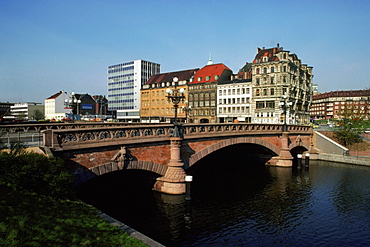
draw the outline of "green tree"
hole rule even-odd
[[[362,140],[360,136],[364,131],[364,121],[361,119],[347,119],[340,122],[339,126],[336,127],[334,135],[338,140],[341,144],[347,147],[353,144],[362,142]]]
[[[36,109],[33,113],[33,117],[35,120],[39,120],[44,119],[44,116],[42,112],[38,109]]]

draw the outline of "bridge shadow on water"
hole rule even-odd
[[[255,193],[264,188],[266,184],[272,179],[264,164],[275,155],[261,146],[250,144],[238,144],[221,149],[202,159],[187,170],[187,174],[193,175],[192,192],[192,198],[202,198],[202,200],[221,201],[230,202],[230,200],[238,200],[238,196]]]
[[[257,145],[249,144],[239,144],[218,150],[199,161],[187,169],[186,173],[193,176],[191,187],[192,201],[186,201],[183,195],[168,195],[153,191],[152,188],[159,175],[148,171],[138,170],[124,170],[108,173],[95,178],[81,185],[76,188],[77,197],[150,237],[168,246],[188,246],[193,240],[188,238],[189,234],[193,237],[198,236],[202,225],[214,226],[208,230],[218,232],[221,226],[228,222],[237,220],[241,211],[248,209],[252,211],[258,210],[264,202],[259,204],[251,203],[252,198],[256,198],[274,180],[264,163],[276,154]],[[216,207],[221,209],[214,213]]]

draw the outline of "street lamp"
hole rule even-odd
[[[81,104],[81,100],[77,98],[74,92],[71,92],[69,99],[65,99],[65,106],[71,108],[72,118],[73,123],[75,119],[74,115],[74,111],[73,111],[76,106],[76,110],[77,116],[79,113],[79,109],[78,105]]]
[[[178,81],[178,78],[176,77],[173,78],[174,86],[175,86],[173,90],[169,88],[166,89],[167,97],[168,102],[172,102],[173,106],[174,106],[175,114],[174,123],[176,127],[177,124],[177,116],[178,104],[185,101],[185,88],[177,89],[176,85]]]
[[[284,112],[284,121],[283,132],[286,132],[287,130],[287,113],[288,109],[293,103],[288,101],[286,95],[283,96],[283,102],[282,100],[279,104],[282,108]]]

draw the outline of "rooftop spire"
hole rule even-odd
[[[210,51],[210,53],[209,60],[207,64],[208,65],[212,65],[213,63],[212,59],[212,55]]]

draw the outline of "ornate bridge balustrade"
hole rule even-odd
[[[69,167],[78,179],[78,183],[82,183],[97,175],[121,169],[141,169],[151,171],[160,175],[154,188],[159,191],[172,194],[181,194],[185,192],[185,170],[196,163],[201,159],[225,147],[244,143],[257,145],[269,150],[274,155],[266,164],[291,167],[293,158],[290,151],[297,148],[301,151],[310,151],[311,145],[312,128],[308,126],[296,125],[289,125],[287,131],[283,133],[283,125],[265,124],[225,123],[227,124],[186,124],[179,126],[179,136],[174,130],[174,126],[170,124],[114,126],[108,126],[92,128],[66,129],[49,129],[43,131],[43,140],[44,146],[50,149],[54,155],[59,156],[66,160]]]
[[[161,125],[102,127],[98,126],[94,128],[62,129],[51,129],[43,131],[44,141],[44,145],[56,151],[68,150],[116,145],[125,145],[142,143],[168,141],[173,131],[173,125],[169,124]],[[283,127],[283,125],[265,124],[237,124],[232,123],[228,124],[204,124],[200,125],[192,124],[185,124],[180,127],[180,132],[184,139],[204,138],[245,135],[272,134],[281,135]],[[307,134],[312,129],[308,126],[298,125],[292,125],[287,127],[290,134]]]

